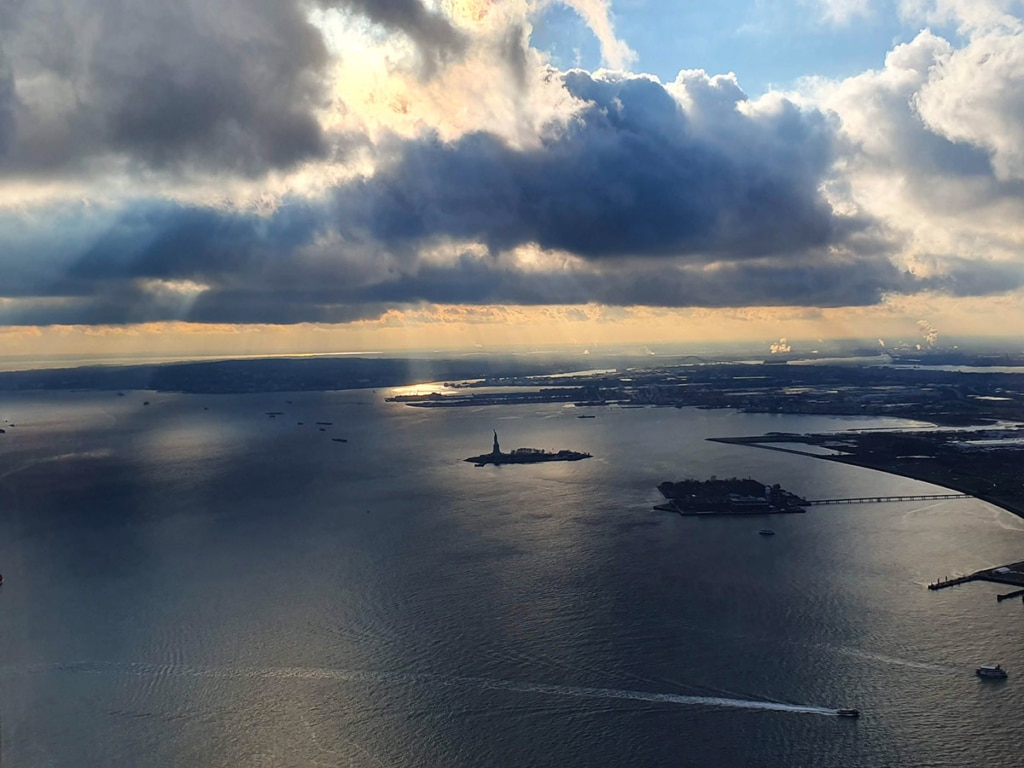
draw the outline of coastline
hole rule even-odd
[[[984,494],[979,494],[966,486],[908,472],[890,469],[859,461],[855,457],[843,456],[818,456],[811,454],[803,454],[819,459],[861,467],[927,483],[967,495],[998,507],[1024,519],[1024,504],[1003,500]]]
[[[994,497],[987,494],[980,494],[965,485],[926,475],[925,473],[913,473],[903,470],[876,465],[860,460],[856,456],[846,455],[835,456],[815,454],[810,452],[783,448],[772,445],[763,445],[748,439],[724,438],[707,438],[712,441],[796,454],[814,459],[846,464],[919,481],[964,494],[993,505],[1024,519],[1024,502],[1015,502]],[[764,442],[771,442],[770,435]]]

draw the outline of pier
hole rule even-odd
[[[977,580],[982,577],[977,574],[971,574],[971,575],[942,579],[928,585],[928,589],[934,591],[966,583]]]
[[[981,570],[967,575],[941,579],[928,585],[928,589],[934,591],[974,581],[982,581],[1010,586],[1019,588],[1008,593],[997,595],[997,600],[1001,602],[1008,599],[1024,595],[1024,561],[1003,566]]]
[[[926,494],[858,497],[827,499],[808,500],[803,503],[808,506],[819,505],[858,504],[934,500],[940,500],[972,498],[971,494],[953,493],[951,494]]]

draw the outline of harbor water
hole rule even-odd
[[[705,441],[707,437],[898,427],[908,422],[671,408],[601,408],[586,411],[559,405],[429,409],[385,402],[383,391],[207,396],[154,393],[22,393],[0,395],[0,641],[0,725],[4,768],[59,766],[386,766],[458,768],[481,766],[815,766],[1016,766],[1024,749],[1024,611],[1019,601],[996,602],[999,586],[977,583],[931,593],[925,586],[938,578],[1024,559],[1024,520],[975,499],[812,507],[806,514],[698,519],[654,511],[662,480],[749,476],[813,499],[941,493],[925,483],[805,456]],[[493,428],[504,450],[523,447],[587,451],[594,457],[578,462],[476,467],[462,459],[490,450]],[[1006,682],[982,682],[973,669],[985,662],[1001,663],[1011,674]],[[834,716],[844,706],[861,710],[858,720]]]

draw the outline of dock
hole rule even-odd
[[[976,574],[969,575],[951,578],[944,578],[928,585],[928,589],[934,591],[943,589],[974,581],[981,578]]]
[[[1019,588],[1008,593],[997,595],[998,602],[1024,595],[1024,561],[1004,566],[980,570],[971,574],[948,578],[944,578],[928,585],[929,590],[935,591],[975,581],[982,581],[1011,586]]]

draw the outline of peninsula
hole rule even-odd
[[[812,434],[770,433],[759,436],[707,438],[715,442],[754,447],[796,454],[819,460],[848,464],[919,480],[972,496],[1000,507],[1020,517],[1024,517],[1024,487],[1020,480],[1021,461],[1024,456],[1024,426],[1004,425],[987,429],[959,430],[873,430]]]
[[[576,461],[592,457],[589,453],[566,450],[552,452],[534,448],[521,448],[515,449],[509,453],[503,453],[500,449],[496,430],[494,434],[492,452],[468,458],[463,461],[472,463],[479,468],[491,464],[497,465],[506,464],[522,464],[565,461]]]

